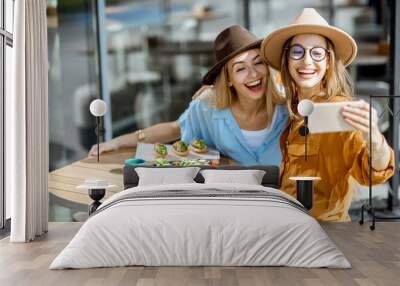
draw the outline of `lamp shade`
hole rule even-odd
[[[306,100],[301,100],[298,105],[298,111],[301,116],[306,117],[304,116],[309,116],[313,111],[314,105],[313,107],[313,102],[311,100],[305,99]]]
[[[106,113],[107,109],[106,103],[102,100],[100,99],[96,99],[92,101],[90,105],[90,110],[91,114],[97,117],[103,116]]]

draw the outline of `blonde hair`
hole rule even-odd
[[[336,59],[333,45],[329,39],[325,38],[327,43],[328,51],[327,55],[328,59],[327,63],[328,67],[322,81],[322,88],[324,92],[323,97],[329,102],[334,96],[340,96],[353,97],[353,85],[352,80],[341,60]],[[297,104],[298,98],[296,84],[290,74],[289,69],[287,51],[291,45],[292,37],[285,43],[281,60],[281,74],[283,86],[284,86],[287,100],[287,106],[290,118],[297,118],[293,109],[293,105]]]
[[[234,88],[229,86],[229,81],[228,66],[226,63],[221,69],[220,73],[216,78],[214,82],[215,95],[215,108],[220,109],[230,108],[234,102],[238,100],[236,92]],[[267,126],[271,125],[276,105],[284,104],[286,100],[283,94],[279,92],[276,86],[273,81],[272,77],[267,65],[267,85],[265,94],[264,99],[265,109],[267,113]]]

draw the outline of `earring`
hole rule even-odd
[[[234,85],[230,82],[228,83],[229,87],[232,87]]]

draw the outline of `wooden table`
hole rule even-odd
[[[123,190],[123,183],[122,170],[125,159],[134,157],[135,153],[135,149],[124,149],[113,152],[100,155],[100,161],[98,164],[96,157],[91,157],[78,161],[59,169],[52,171],[49,175],[49,193],[50,193],[62,199],[81,204],[89,205],[92,201],[88,196],[87,190],[81,189],[77,189],[76,187],[83,183],[85,179],[100,179],[105,180],[118,187],[107,189],[105,197],[106,198],[118,192]]]
[[[114,194],[123,190],[123,171],[124,161],[135,156],[136,148],[131,148],[129,149],[122,149],[108,153],[101,154],[99,164],[96,157],[91,157],[78,161],[59,169],[52,171],[49,175],[49,193],[62,200],[72,203],[83,205],[89,205],[92,201],[88,195],[88,191],[83,189],[77,189],[76,187],[83,183],[85,179],[98,179],[105,180],[117,186],[114,188],[107,189],[104,200]],[[220,162],[224,165],[234,165],[238,164],[232,160],[225,158],[221,158]]]

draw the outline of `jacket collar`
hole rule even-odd
[[[248,145],[235,118],[234,117],[230,108],[223,109],[218,109],[213,112],[212,118],[218,120],[224,120],[226,124],[239,143],[248,153],[254,160],[258,161],[258,158],[272,142],[274,140],[267,140],[256,150],[254,150],[248,146]],[[286,107],[282,105],[277,105],[275,109],[275,113],[271,125],[271,129],[267,136],[270,138],[275,138],[276,136],[280,136],[278,133],[282,131],[287,123],[287,119],[288,113]]]

